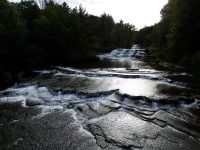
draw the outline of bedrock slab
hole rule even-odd
[[[98,142],[100,147],[102,147],[102,143],[104,143],[103,146],[104,149],[110,149],[104,145],[107,145],[105,144],[117,146],[118,148],[127,149],[143,149],[147,150],[152,149],[161,149],[166,150],[171,149],[176,150],[183,149],[187,150],[191,149],[196,150],[200,147],[200,144],[198,140],[192,137],[188,137],[188,135],[174,128],[168,126],[164,127],[159,126],[151,122],[145,121],[135,116],[123,111],[118,111],[116,112],[112,112],[106,115],[99,118],[93,119],[89,121],[88,126],[90,131],[96,138]]]

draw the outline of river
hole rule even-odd
[[[0,92],[0,149],[49,150],[94,150],[98,149],[113,150],[123,150],[127,149],[134,150],[200,150],[200,144],[200,83],[199,78],[183,70],[173,71],[174,72],[159,67],[155,64],[147,63],[144,59],[150,57],[139,46],[135,45],[130,49],[115,49],[111,53],[99,55],[100,62],[86,65],[79,65],[82,67],[74,67],[54,66],[49,69],[33,71],[34,76]]]

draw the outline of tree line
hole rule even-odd
[[[33,0],[22,0],[21,2],[17,3],[10,2],[6,0],[0,0],[0,85],[2,86],[15,80],[14,75],[21,71],[34,69],[46,66],[57,65],[65,65],[72,64],[76,62],[83,62],[86,60],[95,59],[96,54],[107,52],[117,47],[128,48],[132,46],[135,32],[135,28],[133,25],[120,21],[119,23],[115,23],[112,16],[104,13],[99,17],[89,14],[86,11],[83,7],[75,8],[71,8],[65,3],[59,4],[51,0],[40,0],[39,4]]]
[[[161,21],[153,26],[146,27],[138,31],[134,42],[140,44],[145,47],[157,56],[157,61],[165,61],[184,66],[193,70],[196,72],[200,72],[200,46],[199,42],[200,28],[200,10],[199,12],[200,4],[200,0],[169,0],[168,2],[161,11]]]

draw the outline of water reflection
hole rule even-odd
[[[109,89],[109,90],[114,89],[119,89],[121,93],[123,93],[135,96],[140,96],[155,97],[157,92],[156,83],[152,81],[143,79],[113,79],[110,84]]]
[[[61,87],[67,89],[71,89],[79,91],[88,92],[90,93],[93,92],[107,91],[119,89],[120,93],[125,94],[127,94],[133,96],[145,96],[151,98],[157,99],[162,98],[167,98],[171,96],[180,96],[184,94],[189,94],[189,89],[176,87],[176,85],[168,83],[161,81],[157,81],[148,79],[136,78],[129,78],[107,77],[88,77],[83,75],[79,75],[71,74],[73,75],[57,76],[53,78],[55,79],[50,78],[49,80],[42,80],[40,81],[42,85],[46,86],[50,86],[50,88],[59,88]]]
[[[69,68],[57,67],[57,72],[53,74],[53,78],[45,79],[46,80],[40,79],[39,81],[42,85],[46,86],[50,86],[50,88],[58,88],[73,89],[78,91],[89,92],[95,92],[113,90],[119,89],[120,93],[127,94],[133,96],[144,96],[157,99],[162,98],[189,96],[191,97],[197,94],[189,88],[187,84],[183,84],[183,82],[176,81],[172,80],[175,75],[168,76],[171,74],[166,71],[162,71],[156,70],[143,61],[135,58],[141,54],[143,54],[141,49],[136,46],[129,50],[121,50],[123,51],[116,50],[110,53],[103,55],[99,56],[101,62],[93,63],[89,63],[94,67],[86,66],[87,69],[77,69]],[[132,57],[126,57],[130,55]]]

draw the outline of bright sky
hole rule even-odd
[[[68,3],[69,6],[73,8],[82,4],[83,7],[86,8],[87,12],[94,15],[99,16],[104,13],[104,12],[113,16],[114,20],[117,22],[122,19],[123,21],[127,23],[127,22],[132,24],[136,26],[137,29],[143,28],[145,26],[149,26],[154,24],[160,21],[160,11],[164,5],[169,1],[167,0],[55,0],[60,3],[64,2],[64,1]],[[13,1],[20,1],[18,0],[10,0]]]
[[[73,7],[77,6],[81,3],[86,10],[91,14],[99,16],[104,12],[109,14],[113,16],[114,20],[118,22],[121,18],[124,22],[128,22],[134,25],[139,29],[145,26],[153,25],[154,24],[160,21],[160,11],[164,5],[169,1],[167,0],[63,0],[67,2],[69,6]]]

